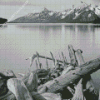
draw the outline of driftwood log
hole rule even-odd
[[[7,83],[8,87],[8,88],[15,96],[17,100],[33,100],[31,95],[27,88],[23,82],[23,81],[20,80],[16,78],[13,78],[9,79]]]
[[[56,92],[69,85],[69,84],[73,84],[74,83],[82,77],[84,77],[90,74],[91,74],[99,69],[100,69],[100,58],[96,58],[98,59],[92,60],[82,65],[74,70],[72,70],[64,75],[62,75],[57,78],[55,78],[55,79],[44,84],[45,85],[43,86],[48,88],[47,91],[48,92],[52,92],[50,93]]]
[[[7,87],[7,80],[11,78],[16,78],[16,77],[13,71],[11,70],[7,70],[3,72],[0,72],[0,96],[3,96],[4,95],[9,91]]]
[[[11,97],[13,100],[17,99],[18,100],[61,100],[61,96],[57,94],[51,93],[46,93],[40,94],[36,92],[32,91],[34,92],[29,92],[28,89],[30,87],[25,87],[28,85],[25,86],[24,82],[20,79],[14,78],[12,78],[8,80],[7,84],[9,89],[13,94],[11,94],[9,98]],[[5,100],[1,98],[0,100]],[[6,100],[9,100],[7,97]],[[34,83],[33,84],[34,86]]]
[[[75,87],[75,93],[72,99],[73,100],[87,100],[84,98],[83,89],[82,79],[80,79],[80,80],[76,86]],[[66,95],[67,95],[67,94],[66,93]]]
[[[73,66],[77,66],[77,62],[75,54],[75,52],[72,45],[68,45],[69,56],[70,58],[70,62]]]
[[[87,90],[84,92],[86,99],[87,100],[91,100],[89,99],[93,100],[97,100],[97,99],[99,95],[96,89],[95,88],[93,81],[90,75],[88,75],[88,76],[83,78],[83,87]],[[78,63],[79,66],[85,63],[84,59],[82,55],[82,50],[78,49],[78,51],[77,49],[75,53]]]

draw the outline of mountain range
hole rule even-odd
[[[51,11],[46,8],[44,8],[44,10],[38,13],[31,13],[24,16],[18,18],[9,22],[10,23],[100,23],[100,18],[95,12],[95,8],[92,8],[91,10],[91,5],[88,5],[82,8],[80,8],[68,9],[61,12],[53,11]]]

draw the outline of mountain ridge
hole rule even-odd
[[[10,23],[100,23],[100,18],[99,18],[97,14],[96,16],[94,9],[90,10],[92,9],[90,9],[91,5],[87,5],[89,6],[84,7],[81,9],[68,9],[61,12],[53,11],[51,11],[46,8],[44,8],[44,10],[38,13],[30,13],[24,16],[18,18],[14,20],[9,22]]]

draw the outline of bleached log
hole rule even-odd
[[[70,63],[74,66],[78,65],[77,64],[76,55],[75,57],[75,52],[72,45],[68,45],[68,49],[70,58]]]
[[[42,64],[42,62],[41,64],[39,58],[39,54],[40,53],[36,52],[38,64],[38,66],[41,70]]]
[[[7,83],[7,85],[9,89],[13,94],[10,94],[5,97],[2,97],[0,100],[6,100],[4,99],[9,100],[8,98],[12,98],[13,100],[17,99],[18,100],[61,100],[61,96],[57,94],[51,93],[44,93],[40,95],[39,93],[33,91],[29,93],[29,92],[26,87],[24,83],[20,80],[16,78],[17,79],[13,78],[11,79],[9,79]]]
[[[86,84],[85,83],[86,87],[85,85],[86,89],[90,91],[91,92],[94,90],[97,94],[95,95],[99,95],[98,94],[96,90],[92,79],[90,75],[88,75],[87,79],[86,77],[82,80],[87,82],[85,82]],[[75,53],[78,63],[79,66],[85,63],[84,59],[82,55],[82,50],[78,49],[78,51],[77,49]]]
[[[16,98],[14,94],[10,91],[5,95],[1,96],[0,95],[0,100],[16,100]]]
[[[49,70],[42,69],[38,69],[36,70],[26,74],[22,79],[25,84],[27,83],[29,79],[30,73],[34,73],[32,74],[37,73],[38,78],[40,78],[48,75],[49,71]]]
[[[23,82],[24,81],[19,80],[21,79],[14,78],[12,78],[8,80],[7,83],[8,88],[15,96],[17,100],[34,100],[29,92],[27,88]]]
[[[47,89],[48,87],[47,92],[52,92],[50,93],[57,92],[59,90],[60,90],[65,87],[68,86],[68,85],[76,82],[76,80],[79,80],[80,78],[85,76],[91,74],[99,69],[100,69],[100,58],[96,58],[98,59],[92,60],[82,65],[78,68],[74,69],[76,70],[71,70],[71,71],[65,74],[60,76],[57,78],[55,78],[55,79],[44,84],[45,87],[46,85]]]
[[[0,100],[17,100],[15,99],[20,100],[47,100],[45,98],[38,93],[33,91],[29,93],[29,92],[26,87],[24,83],[23,84],[22,80],[15,78],[11,78],[13,79],[9,79],[7,83],[7,85],[10,91],[5,95],[4,96],[0,96]]]
[[[45,97],[46,100],[62,100],[60,95],[59,94],[49,93],[42,93],[44,94],[40,94],[44,97]]]
[[[36,65],[36,69],[38,69],[38,64],[36,59],[35,61]]]
[[[4,78],[3,79],[16,78],[16,76],[12,70],[5,70],[7,71],[0,72],[0,77]]]
[[[5,95],[0,97],[0,100],[16,100],[16,99],[15,95],[11,92],[10,91]],[[30,92],[31,96],[32,96],[33,100],[46,100],[43,96],[36,92]],[[25,98],[25,100],[26,100],[26,99]]]
[[[50,52],[54,65],[55,65],[55,59],[52,52]]]
[[[98,100],[100,100],[100,88],[99,91],[99,96]]]
[[[80,80],[76,86],[75,87],[75,93],[72,99],[73,100],[86,100],[84,97],[83,92],[83,88],[82,79],[80,79]],[[67,95],[67,94],[66,93],[66,95]]]
[[[24,77],[26,75],[22,73],[18,73],[18,75],[21,75],[19,76]]]
[[[48,70],[49,69],[48,62],[47,58],[45,56],[46,60],[46,64]]]
[[[64,66],[65,66],[67,62],[66,55],[65,57],[63,52],[61,52],[63,58],[63,62]]]
[[[38,78],[37,73],[33,73],[31,72],[29,77],[26,83],[25,84],[30,92],[35,91],[37,91],[38,83]]]
[[[75,53],[78,65],[79,66],[85,63],[84,59],[82,55],[82,53],[83,51],[79,49],[75,51]]]
[[[0,96],[1,96],[5,95],[8,91],[7,85],[6,84],[8,79],[13,78],[15,78],[16,77],[13,71],[11,70],[5,70],[7,71],[0,72]]]

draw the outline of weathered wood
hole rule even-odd
[[[55,59],[52,52],[50,52],[51,56],[53,60],[54,65],[55,67]]]
[[[73,66],[76,66],[77,64],[76,55],[75,57],[75,52],[72,45],[68,45],[68,49],[70,58],[70,61]]]
[[[85,63],[84,59],[82,55],[82,50],[79,49],[75,51],[75,53],[78,65],[79,66]]]
[[[45,99],[50,100],[61,100],[61,96],[56,94],[50,93],[44,93],[40,95],[39,93],[35,92],[34,91],[29,93],[27,89],[22,81],[16,78],[17,79],[11,78],[13,79],[9,79],[7,83],[9,89],[13,94],[12,94],[11,94],[7,96],[6,99],[8,100],[8,96],[9,96],[10,99],[10,97],[14,100],[15,100],[15,98],[16,97],[17,100],[31,100],[32,97],[32,100],[35,100],[33,99],[38,100],[47,100]],[[16,96],[14,97],[13,95],[14,94]],[[0,99],[3,100],[5,99]]]
[[[37,60],[35,60],[36,64],[36,69],[38,69],[38,65]]]
[[[72,99],[73,100],[86,100],[84,97],[83,92],[83,88],[82,79],[80,79],[80,80],[76,86],[75,87],[75,93]],[[67,94],[66,93],[66,95],[67,95]]]
[[[10,91],[5,95],[4,96],[0,96],[0,100],[16,100],[16,98],[14,94]]]
[[[42,85],[43,86],[39,86],[38,89],[38,93],[40,93],[41,94],[46,92],[47,91],[47,87]]]
[[[5,70],[7,71],[0,72],[0,77],[5,78],[3,79],[15,78],[16,78],[16,76],[12,70]]]
[[[34,60],[37,56],[36,54],[33,54],[33,56],[26,59],[25,60],[31,59],[30,60],[30,67],[31,67]],[[53,59],[52,58],[41,55],[38,56],[38,57],[46,59],[44,58],[47,58],[49,60],[55,60]],[[63,61],[61,60],[56,59],[58,62],[63,63]],[[65,62],[67,63],[65,64],[71,64],[69,63]]]
[[[48,70],[49,69],[48,62],[47,58],[45,56],[46,60],[46,64]]]
[[[82,52],[79,48],[78,51],[77,49],[75,53],[78,63],[79,66],[85,63],[84,59],[82,55]],[[94,83],[93,85],[93,80],[92,80],[90,75],[88,76],[89,78],[88,77],[89,80],[84,79],[87,81],[86,84],[86,88],[88,91],[89,87],[91,89],[91,86],[95,91]],[[90,90],[90,91],[91,91],[92,90]]]
[[[37,73],[33,73],[31,72],[29,77],[25,85],[26,85],[28,89],[30,92],[33,91],[37,91],[38,83],[38,78]]]
[[[27,88],[23,82],[22,80],[16,78],[12,78],[8,80],[7,83],[8,88],[15,96],[17,100],[34,100],[29,92]]]
[[[43,97],[42,95],[38,93],[33,91],[32,93],[31,91],[31,94],[34,100],[46,100],[44,95]]]
[[[61,58],[60,54],[58,54],[59,56],[60,61],[61,59]]]
[[[100,100],[100,88],[99,91],[99,96],[98,100]]]
[[[9,91],[6,95],[0,97],[0,100],[17,100],[15,96],[12,92]],[[30,92],[31,96],[32,96],[33,100],[46,100],[42,95],[38,93],[33,91],[34,92]],[[26,100],[26,99],[25,98],[25,100]]]
[[[96,58],[98,59],[92,60],[82,65],[78,68],[77,68],[74,70],[72,70],[66,74],[62,75],[57,78],[55,78],[55,79],[44,84],[44,86],[46,86],[48,88],[47,92],[52,92],[50,93],[57,92],[59,90],[60,90],[65,87],[72,83],[76,82],[76,80],[80,79],[80,78],[90,74],[98,70],[99,68],[100,70],[100,58]]]
[[[68,65],[67,68],[66,66],[64,70],[63,70],[61,75],[66,75],[70,70],[74,70],[75,69],[72,65]]]
[[[97,92],[92,79],[90,75],[88,75],[86,79],[86,77],[83,78],[83,82],[85,86],[86,92],[87,90],[91,93],[87,93],[92,95],[91,92],[95,91],[94,94],[96,96],[98,96],[98,92]],[[82,50],[78,49],[78,51],[77,49],[75,53],[78,63],[79,66],[85,63],[84,59],[82,55]],[[89,95],[88,94],[88,96],[89,96]]]
[[[42,93],[44,94],[40,94],[44,97],[45,97],[46,100],[62,100],[60,95],[59,94],[49,93]]]
[[[18,75],[21,75],[19,76],[24,77],[26,75],[22,73],[18,73]]]
[[[8,86],[8,87],[10,90],[6,95],[2,96],[0,96],[0,100],[18,100],[20,99],[16,99],[14,92],[15,93],[18,95],[17,96],[23,95],[22,96],[24,95],[27,96],[25,88],[24,91],[22,88],[23,88],[23,84],[25,84],[20,80],[16,78],[17,79],[13,79],[8,80],[8,84],[7,82]],[[36,92],[33,91],[31,92],[30,93],[32,97],[32,100],[46,100],[43,96]],[[20,87],[19,85],[17,89],[15,92],[16,85],[15,87],[16,84],[21,84]],[[21,100],[31,100],[28,98],[29,99],[26,98],[22,99],[21,97]],[[17,93],[16,92],[17,91],[18,92],[20,93]],[[18,81],[16,82],[15,80],[16,80]],[[26,89],[25,85],[24,86]],[[20,88],[19,90],[18,88]],[[22,89],[21,91],[20,89]],[[15,81],[15,84],[14,83]],[[28,92],[28,91],[27,90],[27,92]],[[22,94],[22,92],[23,92],[23,93]],[[21,95],[19,95],[19,94],[20,94]],[[29,94],[28,95],[29,97]],[[18,82],[19,81],[19,83]]]
[[[36,52],[38,64],[38,65],[41,70],[42,64],[42,62],[41,64],[39,58],[39,54],[40,53]]]
[[[33,100],[62,100],[60,95],[59,94],[49,93],[44,93],[40,95],[39,93],[32,91],[34,92],[30,92],[31,96],[32,96]],[[11,92],[10,91],[7,95],[0,97],[0,100],[16,100],[16,99],[15,95]],[[26,100],[26,99],[25,98],[25,100]]]
[[[49,70],[42,69],[38,69],[36,70],[26,74],[22,79],[25,84],[26,84],[29,79],[30,73],[34,73],[32,74],[37,73],[38,78],[41,78],[47,76],[49,72]]]
[[[5,70],[7,71],[0,72],[0,96],[1,96],[5,95],[8,91],[7,85],[6,84],[8,79],[13,78],[15,78],[16,77],[13,71],[11,70]]]
[[[66,62],[65,60],[65,57],[63,53],[64,52],[61,52],[63,60],[64,66]]]

